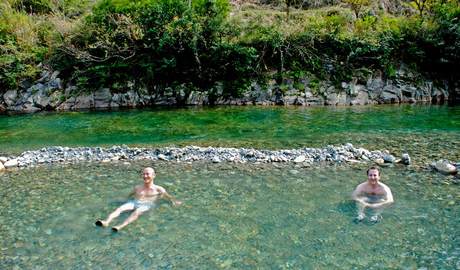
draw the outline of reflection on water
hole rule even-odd
[[[79,268],[86,269],[112,268],[205,269],[348,269],[354,268],[391,269],[458,269],[460,265],[460,196],[459,187],[442,175],[414,171],[406,167],[383,168],[382,180],[392,188],[396,203],[383,213],[383,221],[376,224],[366,222],[355,224],[353,220],[356,210],[349,198],[354,187],[365,178],[365,167],[329,167],[303,168],[292,165],[247,165],[195,163],[156,163],[157,183],[185,202],[183,206],[174,208],[165,203],[141,217],[118,234],[113,234],[110,230],[94,226],[94,220],[105,216],[122,203],[133,186],[142,182],[139,174],[142,167],[153,164],[135,163],[128,165],[114,163],[103,164],[43,167],[21,170],[0,175],[0,269],[54,268],[59,269]],[[115,222],[121,222],[128,215],[122,215]]]

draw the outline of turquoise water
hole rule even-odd
[[[182,146],[187,145],[253,147],[270,149],[307,147],[323,147],[329,144],[342,144],[348,142],[371,149],[388,149],[398,154],[405,150],[414,155],[433,158],[444,157],[460,161],[460,107],[434,106],[416,106],[405,105],[399,106],[320,107],[316,108],[286,107],[231,107],[168,109],[147,111],[83,112],[49,113],[28,115],[0,116],[0,153],[18,153],[24,151],[53,145],[82,146],[125,144],[132,146]]]
[[[151,163],[138,162],[127,166],[122,163],[42,167],[0,174],[0,269],[250,269],[460,269],[460,187],[444,176],[428,172],[416,171],[406,167],[383,168],[382,180],[392,188],[396,203],[383,213],[383,220],[375,225],[367,220],[361,223],[354,223],[355,208],[349,197],[354,187],[365,178],[365,167],[326,167],[304,168],[287,165],[248,165],[193,163],[156,163],[157,175],[156,183],[163,186],[172,194],[185,202],[182,206],[175,208],[164,202],[117,234],[94,225],[95,220],[105,216],[124,201],[132,186],[141,182],[140,170]],[[125,215],[114,222],[121,222]]]
[[[396,154],[408,151],[416,166],[396,166],[383,168],[382,180],[392,188],[396,203],[384,212],[382,222],[375,224],[370,222],[354,223],[356,209],[349,199],[352,189],[365,178],[366,165],[356,165],[303,168],[290,164],[166,163],[134,162],[129,165],[121,163],[44,166],[0,173],[0,269],[249,269],[460,269],[460,195],[458,179],[430,172],[419,166],[440,158],[460,162],[460,106],[397,106],[296,108],[274,107],[231,107],[168,109],[146,111],[86,112],[51,113],[28,115],[0,116],[0,156],[53,145],[72,146],[109,146],[116,144],[147,147],[195,145],[270,148],[324,147],[328,144],[352,143],[356,146],[371,149],[387,149]],[[126,196],[135,184],[141,183],[140,169],[151,164],[157,168],[157,182],[186,203],[177,209],[163,203],[117,234],[94,225],[95,220],[104,217],[126,200]],[[114,224],[128,216],[123,214]]]

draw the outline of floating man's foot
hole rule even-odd
[[[375,223],[379,222],[382,218],[382,216],[380,215],[375,215],[371,217],[370,220],[370,221]]]
[[[108,225],[109,224],[105,221],[101,220],[97,220],[95,223],[96,227],[97,226],[107,227]]]
[[[362,213],[358,214],[358,216],[356,217],[356,221],[360,222],[361,221],[365,218],[365,214],[363,213]]]
[[[113,227],[112,228],[113,233],[114,232],[117,232],[121,229],[119,227],[115,226]]]

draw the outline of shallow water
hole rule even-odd
[[[444,176],[403,167],[383,168],[382,180],[392,188],[396,203],[385,211],[381,222],[374,224],[366,220],[361,223],[354,223],[355,208],[349,197],[354,187],[365,178],[365,167],[338,166],[303,168],[292,165],[246,165],[198,163],[156,163],[157,175],[156,183],[163,186],[172,194],[185,202],[183,206],[175,208],[164,202],[119,233],[93,226],[94,221],[105,216],[124,201],[132,186],[141,182],[140,169],[150,163],[138,162],[129,165],[120,163],[41,167],[20,170],[0,175],[0,269],[108,269],[112,268],[153,269],[394,269],[460,269],[460,187]]]
[[[0,154],[19,153],[23,151],[37,149],[47,146],[110,146],[116,144],[125,144],[131,146],[182,146],[189,145],[239,147],[250,147],[268,149],[311,147],[324,147],[329,144],[352,143],[356,146],[372,149],[387,149],[398,155],[407,151],[411,156],[415,157],[414,161],[422,163],[445,157],[454,161],[460,161],[460,107],[407,105],[393,106],[324,107],[264,107],[250,106],[246,107],[188,108],[181,109],[141,110],[109,112],[82,112],[48,113],[28,115],[0,116]]]

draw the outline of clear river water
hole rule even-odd
[[[195,145],[284,149],[349,143],[372,150],[387,149],[396,155],[407,151],[415,163],[411,166],[396,165],[382,168],[382,181],[392,188],[396,202],[383,212],[383,219],[377,223],[355,221],[356,209],[349,197],[353,188],[366,179],[367,164],[302,166],[294,164],[247,164],[193,162],[189,163],[141,161],[132,162],[84,163],[69,165],[45,165],[0,173],[0,269],[332,269],[460,269],[460,186],[455,178],[426,170],[423,164],[441,157],[460,162],[460,107],[432,106],[373,106],[369,107],[324,108],[234,107],[171,109],[145,111],[79,112],[0,116],[0,156],[53,145],[70,146],[107,146],[118,144],[149,147]],[[153,165],[157,171],[156,182],[185,203],[179,207],[172,207],[165,201],[117,234],[93,224],[96,219],[103,218],[123,202],[134,185],[141,183],[141,168]],[[122,215],[113,224],[121,222],[128,215]]]

